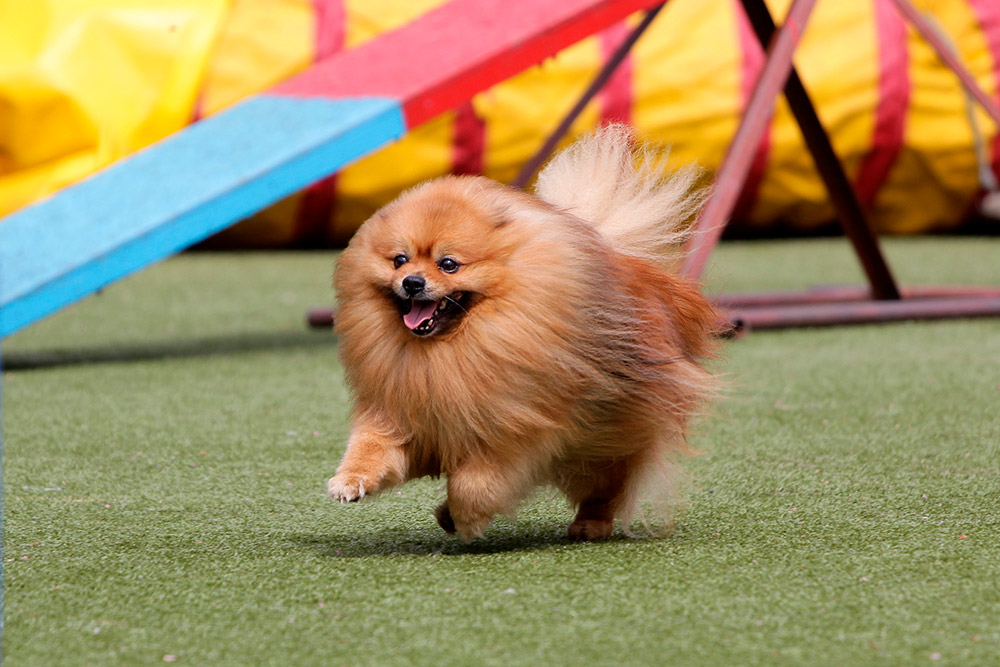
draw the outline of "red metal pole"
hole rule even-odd
[[[333,326],[335,317],[335,310],[328,308],[316,308],[310,309],[307,313],[307,322],[309,327],[314,328],[324,328],[328,329]]]
[[[776,97],[783,87],[792,67],[792,57],[816,0],[794,0],[782,25],[775,33],[768,46],[766,62],[751,96],[745,113],[715,179],[714,190],[697,221],[683,268],[684,275],[696,279],[700,277],[710,254],[719,240],[745,181],[756,150],[770,116]]]
[[[797,290],[766,292],[736,293],[721,294],[715,297],[715,303],[723,309],[732,309],[774,307],[790,305],[819,304],[837,302],[865,302],[874,299],[870,289],[862,286],[837,285],[813,287],[802,291]],[[932,286],[915,286],[901,288],[903,299],[919,299],[952,297],[975,298],[1000,298],[1000,287]]]
[[[927,320],[1000,316],[1000,297],[953,297],[909,299],[894,301],[835,302],[831,303],[790,305],[771,307],[741,308],[725,311],[735,331],[787,328],[894,322],[910,320]]]

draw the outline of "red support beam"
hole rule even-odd
[[[781,27],[777,29],[767,48],[765,64],[739,126],[715,179],[713,192],[695,225],[694,232],[683,269],[684,276],[695,279],[700,277],[710,254],[718,242],[740,194],[777,96],[784,86],[792,67],[792,57],[816,0],[794,0]]]
[[[739,308],[724,311],[734,331],[748,331],[768,329],[885,323],[912,320],[931,320],[961,318],[992,317],[1000,316],[1000,296],[984,297],[949,296],[933,298],[916,298],[893,301],[870,300],[866,301],[833,302]]]

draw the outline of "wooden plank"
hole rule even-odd
[[[273,89],[274,94],[302,96],[392,96],[400,101],[409,127],[414,127],[470,98],[475,94],[541,61],[562,49],[623,19],[635,11],[662,4],[663,0],[455,0],[386,35],[321,63]]]

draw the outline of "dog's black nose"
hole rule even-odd
[[[426,283],[424,277],[417,275],[411,275],[405,277],[402,282],[403,290],[410,296],[415,296],[424,290]]]

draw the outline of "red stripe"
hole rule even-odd
[[[633,69],[634,65],[633,50],[622,61],[600,92],[598,97],[600,106],[600,125],[612,123],[632,124],[633,96]],[[631,30],[624,20],[601,32],[599,37],[604,63],[609,59],[630,34]]]
[[[483,173],[483,156],[485,145],[485,123],[477,114],[471,99],[457,107],[455,111],[454,128],[452,173],[460,175],[478,175]]]
[[[855,190],[862,206],[872,207],[878,194],[903,147],[905,139],[905,127],[910,97],[909,57],[905,23],[890,0],[874,0],[876,34],[879,62],[878,101],[875,111],[875,120],[870,150],[862,159],[854,183]]]
[[[994,95],[996,101],[1000,106],[1000,4],[995,0],[969,0],[969,4],[975,13],[981,28],[986,38],[988,47],[993,59],[993,71],[996,89]],[[1000,179],[1000,129],[998,129],[993,141],[993,169]]]
[[[292,238],[297,244],[312,245],[323,241],[335,210],[338,174],[334,173],[308,187],[303,193],[296,213]],[[344,0],[312,0],[314,13],[315,47],[314,61],[320,61],[343,49],[345,32],[345,18]]]
[[[343,0],[312,0],[314,9],[315,23],[315,61],[319,61],[330,56],[344,48],[345,34],[345,11]]]
[[[741,108],[745,112],[764,65],[765,58],[764,51],[746,15],[740,0],[732,0],[737,24],[738,39],[742,55],[741,72]],[[766,171],[771,149],[771,124],[770,119],[763,132],[760,143],[757,148],[741,192],[734,207],[732,218],[747,220],[755,206]]]

